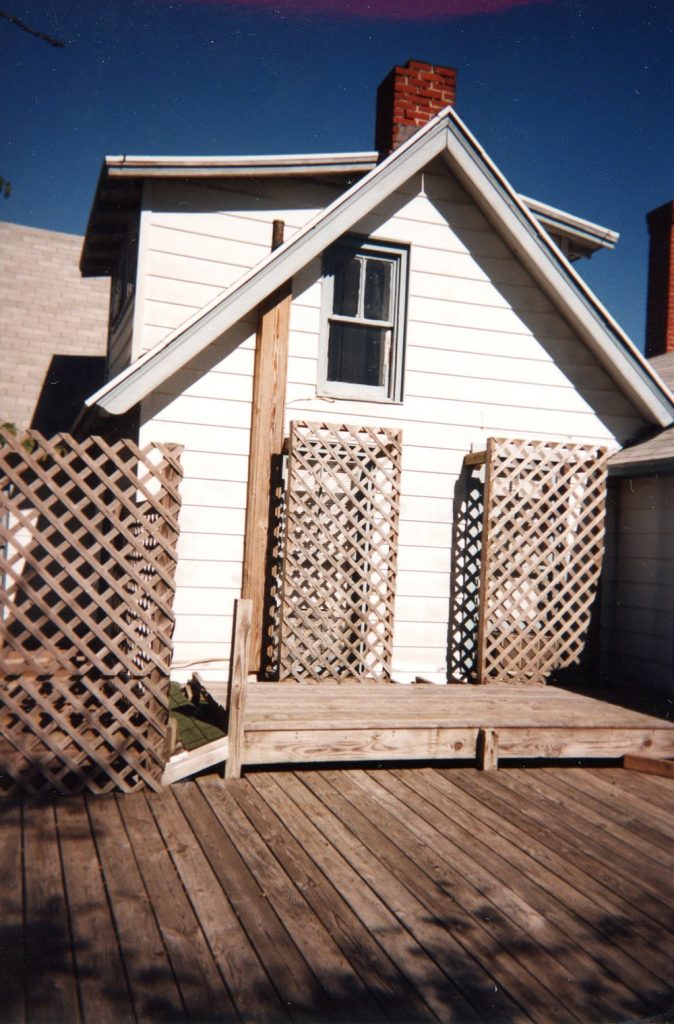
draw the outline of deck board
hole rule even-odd
[[[25,1016],[24,970],[26,937],[32,943],[34,935],[44,929],[51,929],[52,921],[38,909],[35,918],[30,919],[30,927],[24,928],[23,904],[24,900],[24,878],[22,860],[22,809],[17,806],[0,806],[0,870],[3,881],[2,912],[0,916],[0,966],[3,970],[2,998],[4,1006],[17,1024],[23,1024]],[[58,927],[55,914],[54,928]]]
[[[674,1007],[674,885],[668,855],[674,782],[612,768],[511,768],[485,773],[473,768],[430,766],[280,772],[252,771],[240,781],[206,777],[156,793],[49,800],[0,807],[0,864],[5,874],[0,927],[3,1021],[33,1023],[50,1019],[62,1021],[213,1022],[341,1021],[529,1024],[657,1019]],[[46,942],[39,966],[35,960],[40,936]]]
[[[32,980],[26,988],[26,1014],[31,1021],[48,1023],[56,1020],[79,1022],[80,1012],[67,903],[64,894],[60,847],[54,809],[51,805],[27,804],[23,810],[23,842],[25,893],[25,918],[33,925],[25,930],[25,961]],[[47,957],[53,966],[48,975],[42,973],[41,966]],[[16,852],[20,857],[20,846]]]
[[[476,758],[480,730],[490,730],[497,738],[498,758],[617,758],[628,752],[674,757],[674,722],[613,703],[602,694],[582,694],[550,686],[434,686],[363,683],[350,685],[330,683],[247,683],[242,765],[309,763]]]

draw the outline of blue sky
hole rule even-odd
[[[0,19],[0,93],[2,100],[0,175],[12,181],[11,199],[0,201],[1,219],[82,234],[104,154],[227,154],[370,150],[373,145],[375,88],[393,65],[413,58],[458,68],[457,110],[517,190],[621,232],[616,253],[602,253],[576,266],[638,346],[644,335],[647,247],[646,212],[674,197],[674,2],[670,0],[275,0],[4,0],[3,9],[35,28],[67,42],[58,50]]]

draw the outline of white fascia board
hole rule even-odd
[[[454,111],[450,111],[450,129],[447,134],[447,153],[453,168],[471,194],[534,279],[542,286],[611,376],[647,419],[665,427],[674,421],[674,407],[670,394],[633,344],[550,239],[547,233],[490,159]]]
[[[227,157],[223,156],[202,157],[182,156],[109,156],[105,158],[105,166],[110,178],[131,177],[239,177],[246,174],[254,174],[262,177],[295,174],[313,174],[357,171],[363,173],[370,171],[376,166],[378,155],[372,152],[356,153],[308,154]]]
[[[520,194],[519,198],[523,201],[526,206],[536,217],[560,232],[596,243],[597,247],[614,248],[620,237],[619,233],[545,203]]]
[[[294,236],[254,267],[234,286],[221,295],[88,399],[87,406],[98,406],[110,414],[119,415],[129,410],[228,329],[253,310],[272,292],[304,267],[391,193],[445,149],[447,132],[447,111],[443,111],[367,175],[335,200]]]

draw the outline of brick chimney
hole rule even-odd
[[[375,145],[382,159],[402,144],[448,105],[453,105],[455,101],[456,69],[410,60],[406,65],[394,67],[378,88],[377,95]]]
[[[668,352],[674,351],[674,199],[646,215],[650,238],[646,336],[646,354],[647,358]]]

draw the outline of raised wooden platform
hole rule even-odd
[[[422,1024],[582,1024],[669,1019],[674,1000],[674,880],[672,869],[674,782],[619,769],[507,769],[486,775],[469,768],[251,772],[242,780],[199,779],[154,793],[78,797],[0,807],[0,871],[3,879],[0,939],[1,1020],[14,1024],[96,1024],[192,1022],[196,1024],[318,1024]]]
[[[613,704],[609,695],[585,695],[553,687],[446,686],[350,683],[248,683],[244,684],[240,765],[415,760],[479,759],[482,767],[495,767],[502,758],[618,758],[629,752],[674,758],[674,722]]]

